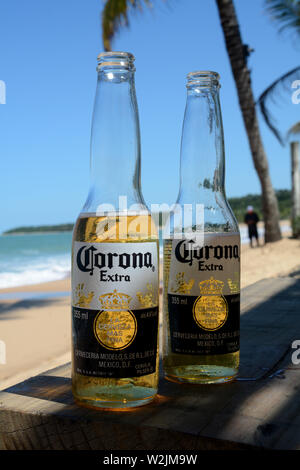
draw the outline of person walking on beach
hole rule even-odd
[[[252,206],[248,206],[247,209],[247,213],[245,214],[244,221],[248,226],[248,233],[250,241],[250,245],[252,249],[253,245],[252,239],[255,238],[257,246],[259,246],[258,233],[257,228],[257,224],[259,220],[259,218],[256,212],[255,213]]]

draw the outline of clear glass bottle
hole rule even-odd
[[[238,225],[226,198],[224,187],[224,145],[222,119],[219,98],[219,74],[208,71],[199,71],[187,75],[187,101],[184,120],[181,146],[180,187],[177,205],[182,211],[189,206],[188,216],[184,216],[181,228],[172,213],[170,221],[170,237],[164,240],[164,369],[166,378],[178,382],[201,383],[221,383],[231,381],[237,375],[239,363],[240,274],[240,238]],[[203,219],[197,220],[198,208],[202,208]],[[198,238],[191,239],[191,232]]]
[[[91,185],[87,200],[75,224],[72,245],[72,328],[73,346],[72,369],[72,389],[76,403],[87,406],[110,409],[124,409],[145,404],[152,400],[158,389],[158,238],[155,226],[141,194],[140,181],[140,133],[134,81],[134,55],[123,52],[101,53],[98,58],[98,79],[93,118],[91,141]]]

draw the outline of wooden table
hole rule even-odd
[[[292,342],[300,338],[300,278],[290,277],[264,280],[244,289],[242,295],[241,338],[241,365],[239,379],[230,384],[205,386],[177,385],[161,379],[158,398],[149,405],[127,412],[109,412],[88,410],[75,405],[71,394],[70,363],[46,372],[0,392],[0,449],[50,449],[161,450],[241,449],[249,448],[300,449],[300,365],[292,364]]]

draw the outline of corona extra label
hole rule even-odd
[[[157,242],[131,243],[92,243],[73,241],[73,268],[72,272],[73,294],[72,303],[73,307],[74,355],[74,366],[76,373],[92,377],[113,378],[140,377],[156,371],[157,353],[158,307],[158,263]]]
[[[174,240],[169,242],[171,249],[167,297],[171,348],[174,353],[196,355],[211,355],[232,353],[239,350],[239,318],[240,288],[239,284],[240,260],[239,234],[215,233],[217,234],[204,234],[204,244],[196,246],[193,240]]]

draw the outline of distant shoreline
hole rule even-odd
[[[7,236],[14,235],[12,236],[21,235],[19,236],[28,235],[38,235],[53,234],[66,233],[70,233],[73,231],[73,227],[72,229],[60,230],[48,230],[43,231],[41,230],[29,231],[31,230],[20,232],[22,231],[7,231],[0,234],[0,236]],[[291,226],[290,225],[290,220],[285,218],[286,219],[280,219],[280,226],[287,225]],[[241,222],[237,225],[241,228],[247,227],[245,223]],[[261,221],[258,223],[258,227],[264,228],[263,227],[265,222]],[[163,227],[159,227],[160,230]]]
[[[73,231],[71,230],[54,230],[52,231],[36,231],[18,232],[4,232],[0,235],[2,236],[19,235],[37,235],[52,234],[65,233],[69,233]]]
[[[249,205],[253,206],[259,216],[260,220],[263,220],[261,195],[257,194],[249,194],[244,196],[227,198],[237,220],[241,224],[244,220],[244,216]],[[4,231],[1,235],[15,235],[19,234],[24,235],[30,233],[49,233],[68,232],[73,230],[74,223],[67,223],[43,225],[23,226],[16,227]],[[289,219],[291,214],[292,201],[291,198],[291,191],[286,189],[279,190],[275,190],[278,202],[280,217],[281,221]]]

